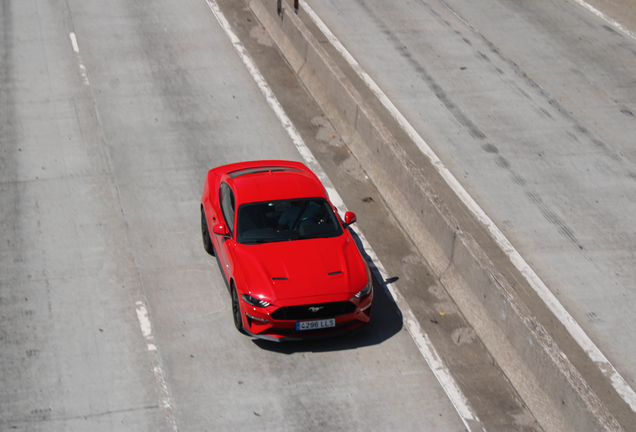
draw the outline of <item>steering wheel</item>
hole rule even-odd
[[[313,220],[317,222],[315,223],[318,224],[322,221],[321,220],[319,217],[315,216],[308,216],[303,218],[297,223],[296,223],[294,228],[292,229],[297,229],[305,222],[309,220]]]

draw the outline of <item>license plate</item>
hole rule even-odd
[[[296,331],[308,330],[312,330],[335,327],[336,323],[335,317],[330,319],[327,319],[311,321],[300,321],[296,322]]]

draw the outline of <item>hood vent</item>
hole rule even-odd
[[[286,277],[272,277],[272,280],[277,281],[285,281],[289,279]]]

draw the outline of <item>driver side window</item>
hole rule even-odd
[[[226,183],[222,183],[219,192],[220,194],[221,208],[228,230],[233,233],[234,229],[234,223],[235,207],[234,196],[233,192],[230,187]]]

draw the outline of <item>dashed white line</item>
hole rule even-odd
[[[85,85],[89,85],[89,82],[87,72],[81,58],[79,47],[75,33],[71,32],[69,35],[71,42],[74,53],[75,52],[79,67],[80,71],[80,75]]]
[[[155,341],[147,309],[142,301],[136,301],[136,311],[141,331],[144,337],[150,357],[153,372],[155,379],[155,384],[159,399],[161,408],[165,419],[171,431],[178,432],[178,431],[171,398],[168,389],[160,358]]]
[[[69,36],[70,36],[71,41],[73,49],[76,54],[79,54],[79,47],[77,41],[76,36],[74,32],[71,32]]]
[[[272,109],[287,132],[307,165],[313,170],[323,183],[334,205],[342,212],[347,211],[344,203],[326,174],[309,149],[289,118],[266,82],[264,78],[251,59],[237,36],[233,32],[228,22],[214,0],[206,0],[217,20],[228,36],[238,54],[250,73]],[[387,288],[401,311],[403,316],[404,324],[419,350],[447,395],[468,430],[480,425],[479,420],[447,368],[444,364],[406,302],[394,287],[388,284]],[[384,267],[362,233],[358,231],[358,235],[365,251],[371,259],[370,264],[376,276],[383,284],[387,277]]]
[[[151,369],[155,379],[155,385],[158,395],[161,409],[165,420],[169,428],[172,432],[178,432],[177,426],[172,403],[155,340],[152,330],[151,324],[147,310],[143,302],[139,301],[136,304],[136,312],[142,334],[145,340],[148,352],[150,353]],[[69,35],[71,42],[72,48],[76,56],[82,80],[85,85],[90,86],[89,82],[87,72],[82,60],[79,47],[75,33],[71,32]]]
[[[462,186],[408,121],[367,73],[305,1],[300,0],[300,5],[324,34],[332,45],[337,49],[359,76],[367,85],[419,148],[429,159],[443,178],[473,214],[488,230],[500,247],[552,312],[566,328],[571,335],[610,381],[617,392],[628,405],[636,413],[636,395],[634,391],[564,307],[493,222]],[[581,0],[574,0],[630,36],[636,38],[636,36],[619,24],[606,18],[603,14]]]

